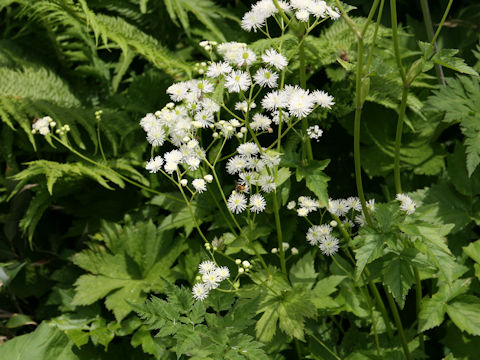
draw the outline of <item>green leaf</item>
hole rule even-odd
[[[76,264],[91,273],[80,276],[75,283],[76,291],[73,301],[74,305],[88,305],[104,298],[106,307],[112,311],[119,322],[130,313],[132,304],[137,304],[146,300],[147,294],[151,291],[160,291],[165,290],[165,280],[174,281],[178,275],[172,272],[171,268],[180,254],[186,249],[186,244],[181,242],[174,242],[173,238],[170,233],[159,231],[151,222],[125,226],[121,226],[104,222],[100,233],[95,237],[104,242],[105,246],[93,243],[90,250],[85,250],[75,255],[73,260]]]
[[[314,265],[314,259],[312,254],[313,253],[309,252],[293,265],[290,270],[290,279],[293,285],[299,285],[306,288],[311,289],[315,282],[316,278],[318,274],[315,270]]]
[[[430,298],[427,297],[422,300],[421,309],[419,316],[420,331],[425,331],[437,326],[440,326],[443,321],[445,313],[447,310],[447,303],[461,294],[467,291],[470,285],[471,281],[470,279],[459,279],[450,284],[445,283],[440,288],[437,293]]]
[[[321,207],[324,207],[328,205],[328,199],[327,184],[330,179],[323,171],[328,165],[330,161],[328,158],[327,160],[319,161],[314,160],[310,162],[308,166],[302,167],[297,167],[297,181],[301,181],[305,177],[307,188],[313,192],[318,198]]]
[[[359,279],[366,265],[378,258],[382,256],[383,252],[384,239],[384,235],[376,233],[369,233],[365,231],[362,231],[359,236],[357,236],[355,240],[359,242],[359,246],[355,249],[354,249],[356,261],[356,279]]]
[[[40,360],[51,359],[74,360],[80,359],[72,350],[73,344],[63,332],[54,327],[49,325],[45,322],[43,322],[34,332],[24,335],[16,337],[0,346],[0,358],[5,359],[19,359]]]
[[[464,60],[454,56],[460,51],[456,49],[441,49],[433,56],[432,60],[436,63],[440,65],[462,73],[475,76],[479,75],[474,69],[469,66],[465,64]]]
[[[447,313],[451,319],[460,330],[465,331],[469,334],[479,336],[480,334],[480,319],[478,315],[480,312],[480,299],[477,297],[469,295],[458,296],[452,303],[447,304]]]
[[[471,258],[476,262],[480,264],[480,240],[477,240],[477,241],[470,243],[468,246],[464,247],[463,246],[463,251]]]
[[[437,90],[429,97],[424,110],[436,111],[441,114],[444,114],[444,121],[448,123],[459,122],[462,132],[465,137],[464,145],[465,143],[466,152],[468,176],[471,176],[480,162],[480,103],[472,100],[480,97],[480,79],[476,77],[459,76],[456,78],[446,78],[447,86],[441,87]]]
[[[410,288],[415,282],[415,278],[410,261],[400,255],[394,255],[393,259],[391,259],[385,262],[383,272],[384,284],[386,284],[389,290],[399,305],[401,309],[404,308],[406,296]]]

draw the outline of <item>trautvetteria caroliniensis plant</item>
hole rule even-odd
[[[478,286],[480,251],[474,228],[480,221],[479,153],[477,105],[468,98],[480,94],[477,71],[456,56],[457,50],[440,48],[438,42],[454,0],[446,1],[436,29],[432,32],[428,2],[420,1],[427,26],[428,42],[409,43],[405,28],[400,28],[396,0],[369,1],[367,17],[354,16],[356,8],[338,0],[260,0],[236,19],[245,34],[227,38],[204,11],[211,1],[202,0],[197,4],[166,0],[165,8],[172,21],[188,29],[190,11],[208,30],[201,33],[201,42],[188,30],[195,65],[161,52],[165,58],[155,56],[153,38],[142,36],[144,48],[137,45],[133,29],[120,38],[105,24],[107,15],[97,15],[81,0],[81,10],[61,2],[45,2],[73,12],[77,31],[84,16],[97,40],[117,42],[122,52],[112,85],[117,90],[136,50],[150,61],[171,62],[162,68],[172,75],[162,87],[166,96],[141,114],[134,114],[142,151],[135,160],[123,163],[102,144],[102,128],[108,111],[96,110],[94,131],[88,130],[96,147],[95,155],[87,155],[76,123],[47,112],[33,122],[30,133],[42,135],[54,147],[65,148],[79,161],[63,163],[45,159],[30,162],[25,170],[17,173],[11,197],[39,175],[45,175],[45,195],[53,194],[58,179],[69,176],[88,177],[106,187],[130,185],[141,192],[144,206],[120,225],[104,221],[91,238],[89,249],[70,254],[68,259],[86,272],[72,277],[71,303],[59,302],[67,314],[50,318],[49,328],[38,328],[43,337],[57,330],[64,340],[80,348],[89,342],[106,346],[114,339],[132,335],[130,344],[157,359],[181,358],[208,359],[407,359],[464,356],[447,336],[441,351],[432,349],[439,343],[437,331],[473,339],[480,334],[480,300]],[[440,133],[458,122],[462,131],[442,142]],[[94,315],[99,302],[112,312],[114,319]],[[464,74],[446,79],[449,70]],[[370,178],[365,192],[365,175]]]

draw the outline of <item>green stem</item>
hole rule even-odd
[[[128,178],[109,167],[103,164],[97,162],[93,160],[82,154],[68,144],[64,142],[59,138],[52,134],[50,136],[69,150],[76,155],[88,162],[96,166],[104,168],[109,170],[116,174],[120,178],[125,181],[137,187],[147,191],[158,195],[162,195],[174,201],[182,203],[182,201],[175,197],[158,191],[150,188],[142,184]]]
[[[273,200],[274,214],[277,233],[278,246],[279,250],[280,260],[282,272],[288,277],[287,273],[285,257],[285,253],[283,247],[283,237],[281,225],[281,222],[279,214],[279,208],[277,198],[277,194],[275,190],[274,191],[272,195],[273,195]]]
[[[326,344],[316,337],[313,333],[309,333],[309,335],[313,338],[323,347],[336,359],[339,360],[343,360],[333,352]]]
[[[398,69],[404,85],[406,84],[406,76],[405,71],[402,64],[400,51],[398,39],[397,17],[396,4],[396,0],[390,0],[391,10],[392,33],[394,49],[395,56],[397,64]]]
[[[381,1],[377,17],[372,43],[370,48],[367,62],[365,71],[368,75],[370,69],[373,58],[373,54],[377,37],[380,24],[383,12],[385,0],[381,0]]]
[[[299,49],[300,55],[299,53],[300,59],[299,71],[300,81],[300,86],[302,89],[306,89],[306,68],[305,55],[304,42],[302,41]],[[307,137],[303,143],[305,147],[308,162],[313,160],[313,153],[310,138]],[[307,134],[308,124],[308,118],[302,118],[302,129],[304,134]],[[303,34],[302,38],[307,35]]]
[[[407,360],[411,360],[411,355],[408,346],[407,338],[406,337],[401,320],[396,304],[393,298],[389,292],[388,289],[385,289],[386,297],[393,315],[394,321],[400,336],[402,342],[402,346]]]
[[[387,313],[386,308],[378,290],[373,282],[369,281],[368,285],[370,289],[373,294],[383,318],[386,326],[387,333],[390,339],[393,338],[393,332],[391,328],[390,321]],[[355,266],[355,261],[348,248],[348,244],[351,244],[352,242],[351,236],[348,233],[343,226],[339,218],[334,214],[330,213],[332,217],[338,224],[338,228],[343,236],[347,242],[346,252],[349,257]],[[369,271],[367,267],[365,267],[365,274],[369,277]]]
[[[428,41],[432,43],[434,36],[433,24],[428,4],[428,0],[420,0],[423,15]],[[446,84],[444,76],[443,69],[441,65],[436,63],[435,68],[436,74],[440,84],[445,86]],[[438,52],[436,40],[433,44],[435,53]]]
[[[339,0],[335,0],[338,7],[340,11],[342,16],[347,24],[358,39],[362,39],[362,34],[355,23],[348,15],[343,7],[343,6]]]
[[[447,17],[453,2],[453,0],[449,0],[449,2],[442,18],[435,34],[431,42],[427,51],[427,55],[429,53],[436,42],[444,23]]]
[[[354,130],[354,153],[355,171],[355,175],[357,190],[361,203],[363,212],[367,222],[370,226],[372,222],[367,206],[363,188],[360,155],[360,140],[361,118],[363,105],[362,92],[362,81],[363,76],[362,72],[363,66],[363,41],[359,37],[358,42],[357,50],[358,56],[356,82],[356,97],[355,101],[356,105],[355,111]]]
[[[260,262],[267,273],[270,277],[270,272],[267,265],[258,251],[252,243],[250,239],[246,235],[242,228],[237,221],[232,213],[229,210],[229,213],[231,217],[233,222],[249,245],[249,246],[254,252],[257,258]],[[228,203],[226,198],[221,187],[217,174],[214,167],[212,167],[210,163],[209,165],[212,171],[218,189],[224,202],[225,206],[229,207],[228,206]]]
[[[418,321],[419,317],[419,314],[421,310],[422,294],[422,289],[420,276],[417,268],[415,266],[413,267],[416,283],[416,311],[418,326],[418,333],[421,351],[425,352],[425,347],[423,334],[420,330],[420,321]]]
[[[395,191],[398,194],[402,193],[401,179],[400,174],[400,153],[401,143],[403,128],[404,119],[406,110],[408,95],[408,86],[404,85],[402,94],[402,98],[397,124],[395,144],[394,172]]]

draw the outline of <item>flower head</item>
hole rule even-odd
[[[237,214],[241,213],[245,210],[247,206],[247,202],[246,198],[244,194],[237,192],[233,192],[230,196],[227,202],[228,208],[232,213]]]
[[[198,283],[194,285],[192,290],[192,294],[195,299],[198,300],[202,301],[208,297],[209,290],[205,284],[203,283]]]
[[[250,209],[251,211],[255,213],[259,213],[265,210],[266,204],[266,202],[262,195],[258,194],[255,194],[250,197],[250,203],[249,201]]]
[[[163,158],[161,156],[157,156],[154,158],[150,159],[150,161],[148,161],[145,167],[150,173],[154,173],[158,172],[161,168],[164,162]]]

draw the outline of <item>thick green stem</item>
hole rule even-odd
[[[360,155],[360,140],[361,118],[363,105],[362,92],[363,83],[362,85],[363,75],[363,41],[359,37],[358,42],[357,50],[358,55],[356,81],[356,97],[355,101],[356,105],[355,111],[354,134],[354,153],[355,171],[355,175],[357,190],[361,203],[363,212],[365,216],[367,223],[371,225],[372,221],[367,207],[363,188]]]
[[[400,153],[401,143],[403,128],[404,119],[406,110],[408,95],[408,87],[404,85],[402,94],[402,98],[397,124],[395,146],[394,171],[395,192],[398,194],[402,193],[401,179],[400,172]]]
[[[413,267],[416,283],[416,311],[418,327],[418,333],[421,351],[425,352],[425,347],[423,334],[420,330],[419,314],[421,310],[422,294],[422,289],[420,276],[417,268],[415,266]]]
[[[390,308],[394,319],[395,324],[399,333],[402,342],[402,346],[407,360],[411,360],[411,355],[408,347],[408,343],[407,340],[398,310],[395,302],[393,298],[389,292],[387,288],[385,291]]]

